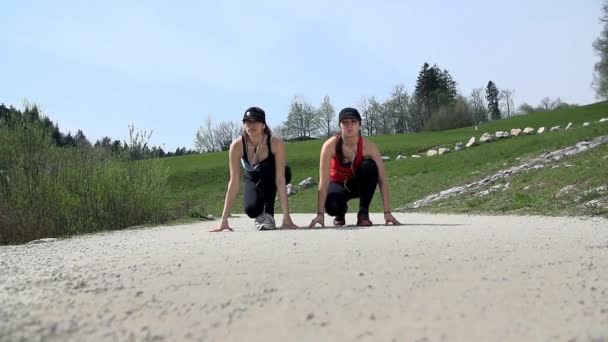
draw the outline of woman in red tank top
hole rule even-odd
[[[354,198],[359,198],[359,208],[357,216],[357,226],[371,226],[372,223],[369,218],[369,207],[377,185],[379,185],[384,205],[384,217],[385,223],[399,224],[391,212],[389,185],[381,155],[376,145],[361,136],[361,117],[357,109],[348,107],[341,110],[339,114],[340,133],[325,142],[321,151],[319,173],[318,208],[317,216],[311,221],[309,227],[313,228],[318,224],[324,226],[324,212],[334,217],[334,225],[339,226],[345,225],[345,216],[348,209],[347,202]]]

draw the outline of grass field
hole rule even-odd
[[[569,109],[519,116],[487,123],[479,126],[477,131],[472,127],[440,132],[430,132],[376,136],[369,138],[380,146],[382,154],[393,158],[385,163],[389,177],[392,195],[392,207],[397,208],[435,192],[476,180],[486,175],[504,168],[520,164],[523,159],[575,144],[580,141],[602,135],[608,135],[608,122],[598,123],[599,118],[608,117],[608,103],[603,102]],[[572,158],[572,162],[564,161],[577,166],[535,171],[513,176],[513,184],[509,190],[475,199],[457,198],[419,210],[426,211],[492,213],[515,213],[561,215],[583,214],[606,215],[606,211],[591,209],[581,209],[580,204],[555,197],[555,193],[568,183],[578,183],[580,191],[585,192],[584,188],[608,183],[608,161],[604,156],[608,154],[605,146]],[[228,178],[228,152],[201,154],[150,161],[164,163],[169,167],[171,196],[170,209],[178,217],[211,213],[216,216],[221,214]],[[324,139],[287,144],[288,159],[293,171],[292,183],[296,185],[302,180],[311,176],[318,180],[318,161],[320,148]],[[459,151],[454,151],[454,144],[459,141],[465,143],[474,135],[477,139],[485,132],[494,133],[499,130],[508,131],[513,128],[562,126],[563,129],[570,122],[574,123],[571,130],[505,139]],[[301,191],[290,197],[290,207],[293,212],[316,212],[316,188]],[[443,156],[411,158],[412,154],[421,153],[435,147],[448,147],[453,151]],[[517,190],[527,186],[536,187],[543,182],[545,191],[536,191],[532,194],[525,195]],[[381,198],[377,192],[371,207],[372,211],[382,211]],[[242,213],[240,197],[232,213]],[[399,154],[407,155],[407,159],[398,161],[394,159]],[[585,121],[592,122],[589,127],[581,127]]]

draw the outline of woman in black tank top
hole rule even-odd
[[[291,171],[286,162],[286,153],[284,141],[277,137],[273,137],[271,131],[266,124],[264,111],[257,107],[250,107],[245,113],[243,119],[244,127],[242,136],[232,142],[229,152],[230,179],[226,193],[221,225],[212,231],[232,230],[228,223],[228,218],[235,199],[238,194],[242,168],[244,177],[244,208],[247,215],[255,220],[256,229],[263,230],[277,229],[274,220],[274,208],[277,191],[283,213],[283,221],[280,228],[298,228],[293,222],[289,213],[288,198],[286,186],[291,180]]]

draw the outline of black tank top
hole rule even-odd
[[[267,140],[268,153],[268,157],[254,165],[249,162],[247,144],[247,139],[243,138],[242,140],[244,157],[243,155],[242,159],[243,165],[247,165],[250,167],[247,169],[245,169],[245,177],[252,180],[257,181],[260,179],[262,173],[271,176],[273,180],[276,172],[275,163],[275,157],[272,151],[271,144],[271,140],[272,136],[269,136]],[[253,169],[253,171],[248,170],[248,169]]]

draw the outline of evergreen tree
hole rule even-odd
[[[414,94],[414,99],[415,103],[413,116],[415,125],[414,130],[419,131],[431,117],[433,113],[437,112],[442,105],[449,105],[455,102],[457,94],[457,85],[447,70],[442,70],[436,65],[429,67],[429,63],[425,63],[419,73],[416,84]]]
[[[486,98],[488,102],[488,109],[490,113],[491,120],[497,120],[501,119],[501,114],[499,106],[499,92],[495,84],[490,80],[487,85],[486,90]]]
[[[605,0],[602,6],[602,14],[600,17],[600,21],[603,25],[603,27],[599,37],[594,41],[593,46],[600,58],[600,61],[595,64],[594,69],[594,77],[593,84],[596,92],[596,96],[601,99],[608,99],[608,0]]]

